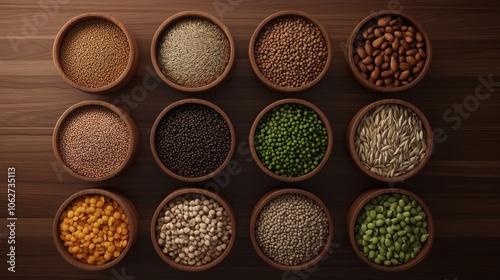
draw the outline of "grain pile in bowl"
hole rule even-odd
[[[83,263],[95,265],[100,265],[119,257],[128,243],[130,229],[128,218],[123,209],[117,202],[106,196],[98,195],[85,195],[74,200],[61,215],[60,220],[60,237],[68,251],[74,258],[79,260]]]
[[[299,16],[285,16],[276,19],[268,23],[260,32],[256,41],[254,52],[256,63],[260,71],[266,79],[275,84],[282,87],[299,87],[304,86],[316,79],[323,70],[326,64],[328,54],[327,45],[323,36],[320,30],[315,24],[304,18]]]
[[[178,196],[165,205],[159,215],[156,228],[157,242],[161,247],[164,253],[177,263],[190,266],[201,266],[209,263],[221,256],[228,247],[232,236],[233,229],[229,214],[225,208],[214,199],[201,195],[192,193]]]
[[[58,140],[58,147],[60,155],[64,163],[72,170],[78,174],[90,178],[99,178],[107,176],[113,173],[123,164],[126,159],[131,146],[131,137],[130,132],[125,122],[118,114],[103,106],[97,105],[88,105],[77,109],[69,114],[64,121],[59,131]]]
[[[65,74],[70,80],[79,85],[88,88],[99,88],[112,83],[120,77],[127,67],[130,57],[130,48],[128,40],[124,32],[115,24],[106,20],[98,19],[89,19],[75,25],[65,36],[61,45],[60,54],[60,58],[62,69]]]
[[[426,47],[426,43],[423,35],[408,21],[398,16],[383,16],[375,20],[369,21],[360,30],[356,37],[354,44],[354,62],[362,77],[366,79],[370,82],[378,86],[389,87],[395,87],[404,86],[412,82],[421,72],[425,64],[425,60],[427,56]]]
[[[306,196],[299,194],[284,194],[276,197],[269,201],[261,210],[258,216],[255,226],[255,235],[257,243],[263,253],[271,259],[283,265],[293,266],[302,264],[307,262],[319,255],[324,248],[328,238],[329,232],[329,222],[326,215],[321,206],[312,199]]]
[[[255,149],[258,156],[263,165],[269,170],[278,175],[286,177],[297,177],[302,176],[310,172],[316,168],[322,160],[326,152],[328,141],[327,131],[325,126],[321,119],[315,111],[304,105],[292,103],[277,106],[266,113],[259,122],[254,136],[255,140]]]
[[[223,74],[229,62],[230,52],[230,45],[229,40],[223,30],[209,20],[200,18],[188,18],[179,20],[175,22],[165,30],[159,41],[158,46],[157,58],[159,66],[164,75],[171,81],[178,85],[190,88],[193,88],[205,86],[213,82]]]
[[[426,215],[422,207],[417,201],[410,197],[396,193],[381,195],[374,198],[368,203],[364,207],[358,215],[354,231],[356,243],[358,247],[368,259],[379,265],[390,266],[395,266],[404,264],[414,259],[418,254],[428,239]]]
[[[205,105],[194,103],[190,103],[177,106],[168,111],[159,124],[156,130],[155,139],[155,144],[156,150],[160,159],[165,166],[174,173],[184,177],[201,177],[210,174],[220,167],[226,159],[230,151],[232,138],[230,128],[224,117],[215,110]]]
[[[424,157],[427,151],[426,132],[419,117],[409,108],[405,106],[397,104],[384,104],[376,107],[367,112],[358,125],[355,135],[355,148],[357,155],[364,167],[374,173],[384,177],[396,177],[404,174],[414,169]]]

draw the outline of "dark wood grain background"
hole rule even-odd
[[[495,0],[451,1],[382,0],[372,1],[266,1],[232,0],[187,1],[181,0],[63,1],[46,11],[40,3],[57,3],[56,0],[0,0],[0,220],[0,279],[7,279],[235,279],[461,279],[497,278],[500,272],[500,149],[498,143],[500,136],[500,4]],[[334,223],[336,247],[333,254],[310,270],[287,274],[269,266],[258,257],[251,246],[248,230],[249,215],[254,204],[267,191],[289,185],[273,180],[256,167],[245,147],[234,156],[242,172],[229,178],[229,185],[219,190],[231,203],[237,215],[237,241],[227,259],[213,269],[199,273],[177,271],[164,263],[154,251],[149,236],[150,219],[156,207],[169,192],[187,185],[169,177],[155,164],[148,145],[150,129],[158,113],[170,103],[187,97],[199,97],[213,102],[225,110],[234,123],[239,144],[246,143],[251,124],[260,110],[273,101],[287,97],[264,88],[254,77],[247,56],[248,43],[255,28],[267,15],[283,9],[298,9],[312,14],[326,26],[334,45],[334,58],[330,70],[321,82],[311,90],[293,96],[313,102],[327,114],[334,132],[334,149],[326,166],[311,179],[292,185],[309,190],[322,198],[331,211]],[[372,180],[357,169],[349,157],[345,137],[347,126],[354,113],[368,103],[387,97],[404,99],[414,104],[426,114],[432,126],[443,133],[427,166],[418,175],[397,186],[413,191],[426,201],[435,218],[436,241],[428,257],[414,269],[398,273],[385,273],[370,268],[357,258],[346,238],[346,213],[353,200],[366,189],[389,186]],[[217,91],[201,95],[178,93],[160,82],[142,101],[126,104],[119,100],[130,96],[152,69],[149,50],[154,32],[165,19],[177,12],[196,9],[221,17],[231,31],[236,43],[236,62],[230,80]],[[367,92],[348,73],[341,50],[342,44],[356,24],[371,12],[390,8],[402,10],[420,21],[430,34],[434,50],[434,58],[429,72],[419,85],[403,93],[384,95]],[[87,99],[118,101],[129,109],[139,128],[141,142],[138,158],[126,173],[104,183],[86,183],[64,174],[59,179],[51,146],[51,134],[58,117],[71,105]],[[77,191],[91,187],[102,187],[121,191],[133,201],[140,215],[140,236],[135,246],[124,260],[112,269],[99,272],[81,271],[67,264],[56,251],[51,237],[51,226],[55,212],[65,198]],[[105,96],[97,96],[79,92],[64,82],[53,65],[51,51],[54,38],[61,26],[72,17],[90,11],[108,12],[123,22],[136,37],[140,51],[140,62],[135,78],[125,89]],[[7,169],[10,165],[16,168],[17,184],[16,273],[8,272],[6,263]],[[483,101],[473,97],[482,77],[488,81],[488,74],[497,86],[489,87],[490,93]],[[467,107],[461,115],[447,112],[465,101]],[[481,93],[488,94],[484,86]]]

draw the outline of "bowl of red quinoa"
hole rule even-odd
[[[282,93],[296,93],[305,91],[317,84],[327,72],[331,64],[333,48],[329,35],[325,27],[316,19],[310,15],[301,11],[281,11],[267,17],[257,27],[250,40],[248,53],[251,66],[258,80],[264,85],[272,90]]]
[[[136,41],[125,25],[115,18],[106,14],[93,12],[80,15],[69,20],[60,30],[56,37],[53,47],[53,58],[55,66],[62,78],[73,87],[84,92],[96,94],[105,94],[115,91],[128,83],[133,78],[138,62],[138,49]]]
[[[77,103],[66,110],[61,116],[55,126],[52,140],[53,152],[58,162],[66,172],[76,178],[86,181],[104,181],[116,176],[122,172],[131,165],[137,153],[139,140],[137,127],[131,117],[126,114],[123,110],[112,104],[103,101],[91,100]]]
[[[229,30],[221,20],[207,13],[198,11],[184,11],[171,16],[160,25],[153,38],[151,45],[151,58],[154,69],[160,78],[167,84],[178,91],[190,93],[198,93],[210,91],[222,85],[228,78],[234,63],[235,55],[235,47],[233,38]]]
[[[234,128],[228,116],[221,108],[210,102],[200,99],[183,99],[169,105],[160,113],[152,127],[150,137],[150,145],[153,156],[162,170],[172,177],[185,182],[200,182],[211,178],[215,176],[228,166],[235,149],[236,138]]]

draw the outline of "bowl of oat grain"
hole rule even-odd
[[[118,19],[106,14],[93,12],[80,15],[69,20],[60,30],[56,37],[53,47],[53,58],[55,66],[62,78],[73,87],[84,92],[96,94],[106,94],[114,91],[126,85],[133,77],[138,64],[138,49],[137,44],[133,36],[124,25]]]
[[[423,113],[415,106],[405,101],[397,99],[385,99],[368,104],[355,114],[349,125],[347,133],[347,140],[351,157],[356,165],[367,175],[378,180],[388,182],[398,182],[403,181],[417,174],[427,163],[433,151],[433,133],[429,122]]]
[[[186,11],[175,14],[163,22],[156,31],[151,44],[151,58],[154,69],[160,78],[167,84],[178,91],[190,93],[206,92],[215,89],[227,80],[233,66],[235,57],[235,47],[233,38],[229,30],[221,20],[207,13],[196,11]]]

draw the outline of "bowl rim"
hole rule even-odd
[[[214,177],[227,167],[233,156],[236,144],[236,136],[234,127],[228,115],[218,106],[206,100],[195,98],[187,98],[172,103],[162,110],[156,119],[151,129],[150,136],[150,148],[153,156],[156,162],[161,169],[170,176],[178,180],[188,182],[199,182],[207,180]],[[185,104],[197,104],[206,106],[214,110],[222,116],[228,125],[231,136],[231,140],[230,149],[223,163],[216,169],[210,173],[199,177],[186,177],[178,174],[171,170],[163,163],[158,154],[155,141],[156,139],[156,133],[159,125],[162,120],[172,109]]]
[[[404,91],[414,86],[420,82],[429,70],[432,59],[432,54],[433,54],[430,36],[421,24],[412,17],[407,14],[397,10],[385,10],[373,13],[364,18],[353,30],[348,37],[346,46],[345,55],[348,68],[355,79],[360,84],[365,88],[373,92],[384,93],[391,93]],[[359,31],[369,22],[383,16],[398,16],[409,22],[424,38],[426,54],[425,63],[421,71],[414,80],[406,85],[397,87],[388,87],[378,86],[362,77],[354,62],[354,42],[356,41],[356,37]]]
[[[435,233],[434,220],[430,210],[423,200],[414,193],[404,189],[394,188],[385,188],[383,189],[375,189],[369,190],[361,194],[352,204],[348,212],[347,219],[347,232],[349,241],[356,255],[364,262],[370,266],[377,269],[390,272],[407,270],[413,267],[422,261],[427,256],[431,249],[435,238]],[[426,215],[427,229],[429,235],[426,243],[422,247],[421,251],[416,256],[413,260],[401,265],[386,267],[388,266],[379,265],[364,256],[357,246],[355,238],[354,229],[358,215],[365,205],[372,199],[381,195],[387,194],[390,193],[397,193],[406,195],[414,199],[421,205],[423,210]]]
[[[333,132],[327,117],[318,107],[311,103],[302,99],[290,98],[286,98],[274,102],[266,106],[257,116],[252,124],[249,136],[249,146],[253,159],[261,170],[273,178],[285,182],[295,182],[305,180],[310,178],[322,169],[328,160],[333,149]],[[255,149],[255,134],[258,125],[263,116],[275,107],[286,104],[290,104],[291,103],[303,105],[314,111],[320,118],[326,128],[328,140],[327,143],[327,148],[325,154],[322,159],[316,167],[308,173],[297,177],[287,177],[276,174],[265,167],[261,161]]]
[[[384,182],[400,182],[412,177],[422,170],[429,160],[433,152],[434,148],[433,132],[429,122],[422,111],[421,111],[415,106],[409,102],[398,99],[385,99],[377,101],[368,104],[358,111],[352,118],[347,130],[347,142],[350,155],[355,164],[362,172],[375,179]],[[374,108],[386,104],[396,104],[404,106],[414,112],[420,120],[425,131],[426,144],[427,146],[425,155],[415,167],[409,171],[399,176],[391,177],[385,177],[372,172],[364,167],[356,152],[355,145],[355,138],[357,127],[362,119],[368,112]]]
[[[156,209],[152,217],[150,227],[150,238],[153,246],[156,252],[166,263],[175,268],[184,271],[194,272],[207,270],[215,266],[225,259],[230,252],[235,242],[236,236],[236,218],[233,209],[227,200],[217,193],[204,189],[193,187],[183,187],[172,192],[165,197],[160,203]],[[230,241],[225,250],[222,254],[208,263],[200,266],[190,266],[177,263],[171,258],[164,253],[158,244],[156,237],[156,228],[158,217],[164,206],[176,197],[186,194],[197,194],[211,198],[218,202],[227,212],[231,222],[232,230]]]
[[[66,262],[75,267],[83,270],[94,271],[105,270],[115,265],[121,261],[133,247],[138,236],[139,230],[139,217],[136,209],[133,203],[125,196],[121,193],[98,188],[94,188],[90,189],[85,189],[77,192],[71,195],[61,204],[56,213],[52,225],[52,234],[54,243],[57,250]],[[129,236],[127,245],[118,257],[101,265],[92,265],[81,262],[70,255],[59,236],[60,218],[62,214],[71,203],[78,198],[87,195],[92,195],[95,194],[106,196],[115,201],[122,207],[129,221]]]
[[[150,56],[153,67],[158,76],[168,85],[176,90],[187,93],[199,93],[211,91],[222,85],[228,78],[234,64],[236,50],[234,40],[230,31],[226,25],[218,18],[206,12],[190,10],[177,13],[171,16],[160,25],[156,31],[153,37],[150,48]],[[187,18],[198,18],[207,20],[221,29],[229,40],[229,60],[223,73],[209,84],[198,87],[188,87],[177,84],[166,77],[160,69],[157,57],[158,49],[158,44],[166,29],[178,21]]]
[[[300,270],[308,268],[314,265],[323,259],[323,258],[328,252],[333,241],[334,233],[333,220],[326,204],[316,195],[308,191],[297,188],[284,188],[270,191],[263,195],[255,205],[251,213],[250,220],[250,236],[253,248],[260,258],[270,265],[276,268],[287,271],[294,270]],[[261,210],[268,202],[277,197],[286,194],[297,194],[305,196],[316,202],[322,209],[326,216],[329,225],[328,226],[329,231],[325,245],[321,252],[317,256],[306,262],[295,266],[284,265],[273,260],[265,254],[260,248],[256,239],[255,233],[256,223]]]
[[[302,11],[292,10],[286,10],[277,12],[268,16],[257,26],[250,39],[248,51],[249,60],[253,71],[258,80],[268,88],[280,93],[297,93],[305,91],[311,88],[318,83],[327,73],[331,65],[333,58],[333,49],[331,39],[325,26],[319,22],[316,18],[309,14]],[[324,67],[318,76],[312,81],[305,85],[298,87],[285,87],[277,85],[266,78],[264,76],[257,65],[255,57],[255,44],[260,33],[265,26],[278,18],[287,17],[290,16],[298,16],[314,24],[320,31],[325,41],[328,53],[326,62]]]
[[[52,149],[58,163],[62,166],[65,171],[74,177],[84,181],[95,182],[104,181],[112,178],[118,175],[131,165],[138,152],[139,138],[137,126],[131,117],[124,111],[120,108],[108,102],[97,100],[85,100],[77,103],[68,108],[59,118],[54,128],[52,139]],[[120,166],[110,173],[101,177],[87,177],[78,173],[67,166],[62,157],[59,150],[59,140],[61,127],[63,126],[68,116],[77,110],[86,106],[98,106],[106,108],[117,114],[126,125],[130,136],[130,146],[126,157]]]
[[[54,65],[62,78],[71,86],[83,92],[95,94],[107,94],[123,86],[134,76],[138,61],[138,48],[137,43],[131,32],[127,29],[125,25],[116,18],[110,15],[100,12],[89,12],[73,17],[62,26],[55,38],[52,51]],[[126,67],[119,77],[113,82],[98,88],[89,88],[78,84],[69,78],[64,71],[60,59],[60,49],[65,37],[72,28],[81,23],[88,20],[92,20],[93,19],[103,20],[113,24],[119,28],[124,33],[127,38],[130,50],[129,55],[129,59]]]

